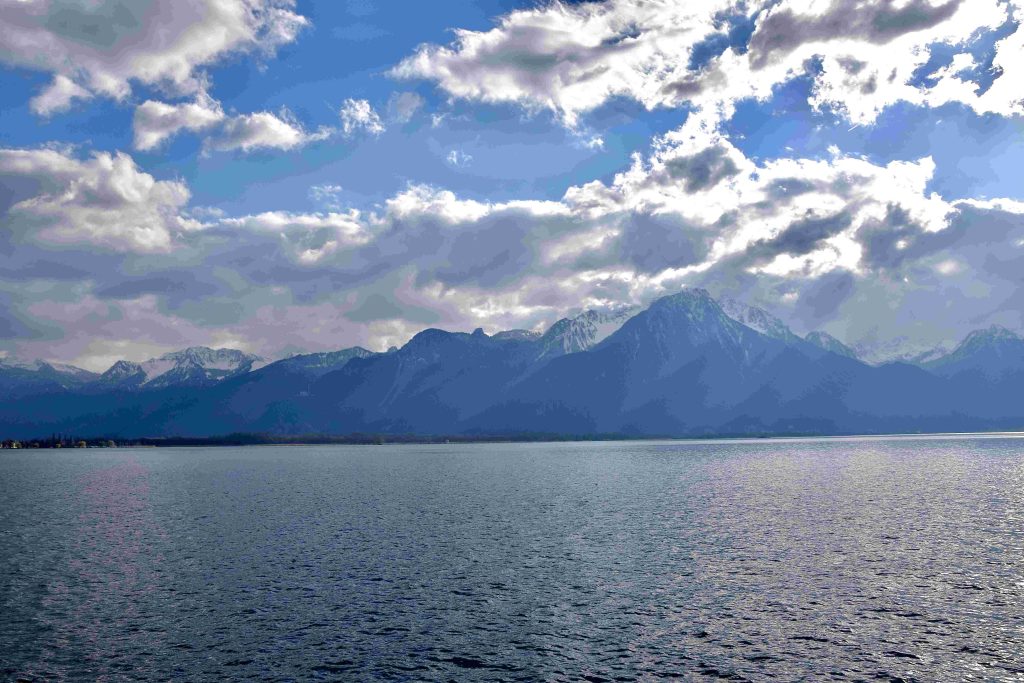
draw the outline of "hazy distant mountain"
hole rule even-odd
[[[951,350],[949,346],[945,345],[941,345],[914,353],[902,354],[893,360],[895,360],[921,366],[938,359],[948,354]]]
[[[802,340],[768,312],[733,302],[724,308],[705,290],[689,289],[657,300],[644,310],[590,311],[558,321],[542,335],[519,329],[489,335],[425,329],[403,346],[380,354],[357,347],[335,352],[298,355],[263,366],[261,359],[236,351],[193,348],[141,363],[117,362],[101,377],[39,365],[21,369],[0,364],[0,383],[21,374],[46,381],[0,399],[0,434],[21,438],[56,431],[81,435],[211,435],[245,431],[283,434],[363,432],[417,434],[620,434],[662,436],[780,433],[846,433],[1024,428],[1024,339],[1000,327],[971,333],[953,352],[919,366],[898,362],[873,366],[858,360],[848,347],[826,333],[812,333]]]
[[[197,400],[177,411],[174,415],[159,416],[167,433],[183,433],[201,435],[212,435],[235,431],[249,431],[279,433],[307,432],[329,430],[326,426],[312,424],[310,418],[294,407],[306,399],[319,378],[343,368],[351,361],[380,355],[359,346],[338,351],[296,355],[267,365],[251,372],[243,373],[227,378],[206,390]]]
[[[818,347],[845,357],[852,358],[857,358],[857,354],[849,347],[844,344],[833,336],[823,331],[812,331],[806,335],[804,340]]]
[[[991,381],[1001,381],[1012,375],[1024,372],[1024,340],[1020,336],[1004,327],[994,325],[986,329],[972,332],[949,354],[923,363],[924,367],[940,375],[948,377],[966,373],[976,373]]]
[[[348,364],[341,370],[323,376],[314,386],[304,409],[308,415],[318,415],[319,424],[349,424],[357,431],[383,431],[425,433],[441,433],[458,429],[470,417],[503,396],[514,382],[533,368],[543,340],[490,337],[478,329],[471,334],[429,329],[417,334],[403,347],[391,354],[383,354]]]
[[[1012,421],[1013,427],[1019,427],[1015,420],[1024,412],[1021,408],[1024,395],[1024,340],[1015,333],[1000,326],[994,326],[972,332],[950,353],[920,365],[929,372],[944,379],[949,389],[962,399],[961,411],[971,415],[983,415],[1002,422]]]
[[[867,342],[862,341],[851,346],[856,356],[865,362],[877,365],[896,362],[920,365],[948,354],[952,347],[946,344],[932,345],[921,343],[905,337],[883,341]]]
[[[28,393],[61,391],[80,387],[96,379],[97,375],[83,369],[70,365],[40,361],[23,362],[11,359],[0,359],[0,391],[4,396],[12,397]]]
[[[191,347],[184,350],[170,353],[141,363],[120,360],[100,376],[99,383],[110,388],[146,388],[151,389],[185,385],[199,386],[214,383],[230,377],[245,373],[266,365],[265,361],[257,356],[232,349],[212,349],[205,347]]]
[[[518,340],[522,341],[527,340],[535,340],[541,337],[542,333],[537,332],[530,330],[515,329],[511,330],[501,331],[494,334],[493,337],[497,339],[510,340]]]
[[[364,358],[374,355],[374,352],[361,347],[354,347],[338,351],[295,355],[267,366],[263,374],[267,375],[276,370],[284,370],[305,373],[312,376],[319,376],[340,368],[354,358]]]

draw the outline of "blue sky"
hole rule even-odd
[[[994,323],[1024,330],[1024,310],[1015,273],[1024,210],[1021,6],[1005,0],[793,1],[680,3],[640,0],[576,3],[211,0],[33,0],[0,9],[0,280],[0,355],[74,362],[99,370],[121,357],[138,360],[187,345],[233,346],[269,356],[354,345],[385,349],[428,325],[457,329],[541,328],[583,308],[640,304],[684,286],[698,285],[772,309],[801,333],[823,328],[877,359],[953,343],[973,328]]]

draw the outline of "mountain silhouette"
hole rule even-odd
[[[558,321],[542,334],[516,329],[491,335],[426,329],[403,346],[381,354],[357,347],[334,352],[298,355],[269,364],[241,351],[196,347],[141,363],[119,361],[100,376],[63,365],[0,363],[0,436],[19,439],[56,432],[93,436],[210,436],[238,432],[278,434],[326,434],[517,435],[540,434],[661,436],[958,431],[1019,428],[1024,422],[1019,400],[1024,372],[1024,339],[1001,327],[975,331],[946,356],[918,364],[895,362],[874,366],[858,360],[846,344],[820,331],[801,338],[768,312],[733,301],[723,306],[703,289],[689,289],[658,299],[644,310],[589,311]]]

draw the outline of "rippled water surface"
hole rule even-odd
[[[1024,440],[1013,438],[892,438],[698,443],[602,443],[0,452],[0,670],[8,680],[628,680],[673,677],[696,680],[1024,680]]]

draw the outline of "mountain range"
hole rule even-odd
[[[554,323],[547,331],[509,330],[492,335],[425,329],[400,348],[381,353],[357,347],[334,352],[299,355],[271,363],[237,350],[194,347],[140,363],[119,361],[101,375],[61,364],[0,362],[0,438],[30,438],[55,432],[89,436],[210,436],[241,432],[287,435],[314,434],[526,435],[531,434],[658,436],[873,433],[1015,429],[1024,426],[1024,339],[1000,326],[976,331],[950,352],[916,362],[864,363],[850,347],[822,331],[800,337],[769,312],[732,300],[717,301],[703,289],[688,289],[659,299],[646,308],[625,308],[608,312],[589,311]]]

